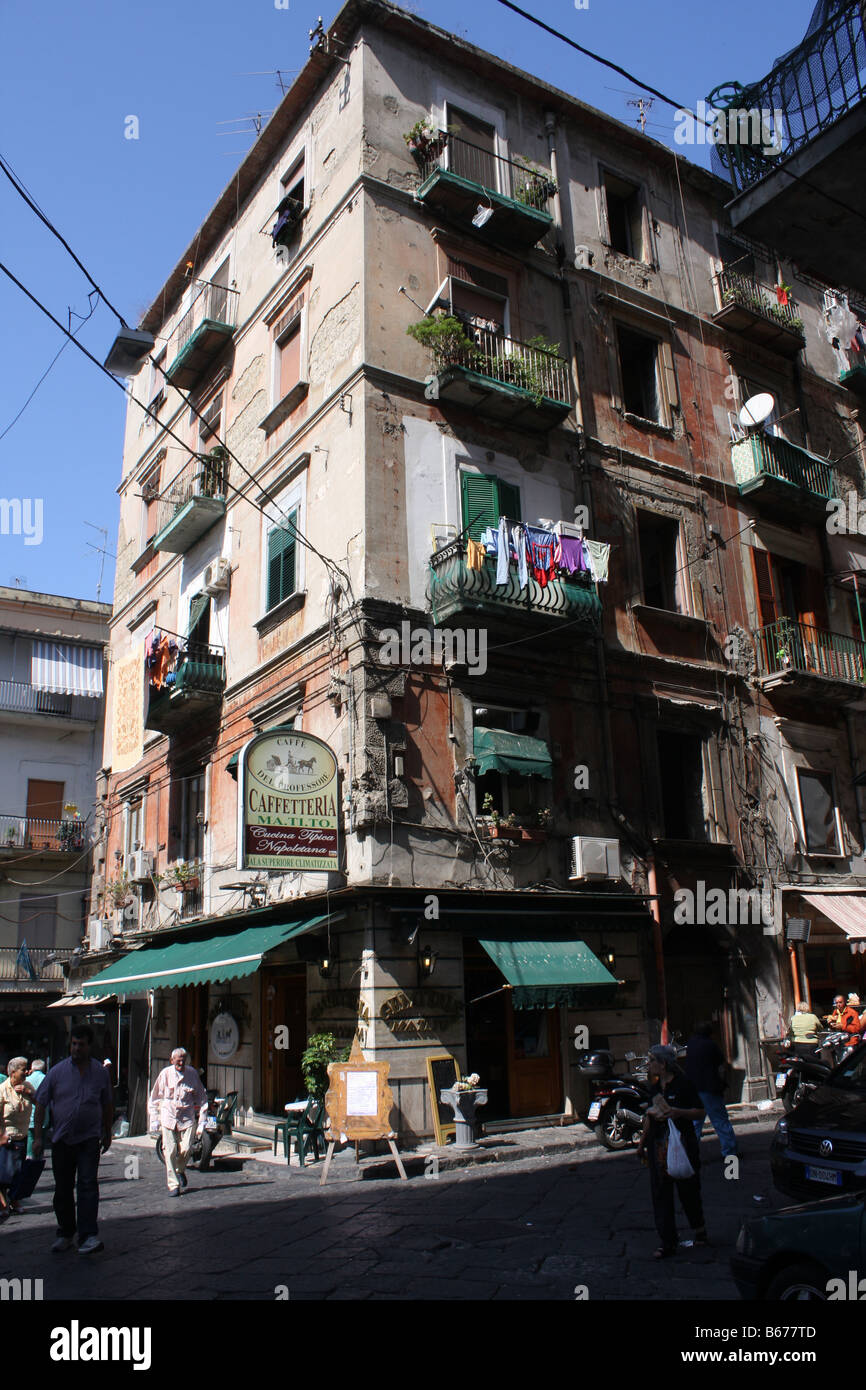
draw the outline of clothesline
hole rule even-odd
[[[480,540],[467,540],[467,564],[470,569],[481,570],[487,558],[496,558],[496,586],[504,585],[509,580],[509,565],[516,562],[520,587],[526,587],[530,574],[542,588],[557,577],[557,571],[570,575],[588,572],[595,583],[605,583],[608,579],[610,544],[582,536],[565,536],[554,530],[530,525],[501,516],[496,527],[488,526],[482,531]]]

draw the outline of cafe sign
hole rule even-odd
[[[328,872],[339,871],[338,819],[338,770],[336,757],[327,744],[312,735],[290,728],[272,730],[254,737],[244,746],[239,761],[238,830],[238,868]]]

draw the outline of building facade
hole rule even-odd
[[[142,320],[155,339],[154,360],[135,381],[126,424],[102,800],[106,833],[91,922],[90,985],[148,1005],[139,1052],[149,1075],[179,1038],[219,1091],[238,1090],[242,1106],[275,1114],[302,1089],[300,1057],[310,1033],[330,1031],[388,1062],[403,1135],[432,1132],[426,1058],[445,1052],[488,1085],[492,1121],[581,1111],[576,1042],[609,1046],[617,1057],[713,1016],[744,1099],[769,1094],[764,1041],[779,1034],[811,962],[786,944],[785,915],[802,916],[795,892],[857,896],[865,886],[857,779],[862,760],[857,722],[866,646],[827,531],[828,506],[843,491],[861,497],[862,438],[827,330],[830,288],[730,229],[722,182],[634,130],[389,4],[360,0],[343,9]],[[340,771],[341,872],[238,869],[238,763],[251,736],[313,734],[332,749]],[[852,962],[844,930],[819,905],[820,922]],[[230,1054],[212,1036],[217,1016],[234,1019]],[[97,979],[110,940],[129,953]],[[757,397],[771,398],[761,421],[740,414]]]
[[[51,1005],[60,1003],[74,952],[80,955],[87,926],[96,774],[101,765],[104,728],[103,668],[111,605],[12,588],[0,591],[0,806],[0,915],[0,1062],[18,1053],[58,1061],[65,1051],[65,1009],[51,1012]]]

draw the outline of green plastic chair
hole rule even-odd
[[[324,1102],[309,1098],[303,1111],[287,1115],[285,1120],[280,1121],[274,1126],[273,1153],[276,1154],[278,1137],[282,1137],[285,1157],[289,1163],[291,1139],[294,1137],[300,1165],[305,1166],[307,1147],[311,1146],[317,1161],[319,1157],[319,1139],[325,1140],[322,1122],[324,1111]]]

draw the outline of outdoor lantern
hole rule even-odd
[[[106,369],[116,376],[127,378],[137,375],[154,346],[154,336],[147,331],[122,328],[118,333],[104,363]]]
[[[332,955],[325,954],[319,961],[319,971],[320,975],[323,979],[327,979],[331,978],[335,971],[337,963]]]
[[[420,950],[418,959],[419,965],[419,973],[424,978],[431,976],[435,968],[437,956],[428,945]]]
[[[600,958],[604,966],[613,973],[616,962],[616,958],[614,949],[602,945],[600,952]]]

